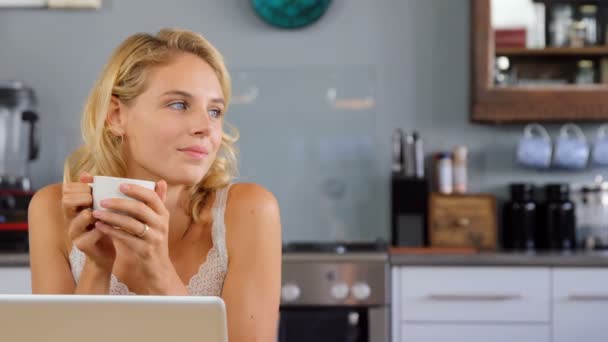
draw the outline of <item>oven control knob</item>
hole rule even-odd
[[[371,293],[371,289],[369,285],[367,283],[363,282],[359,282],[355,284],[354,284],[351,290],[354,297],[359,300],[364,300],[368,299]]]
[[[334,284],[331,288],[331,294],[333,298],[339,300],[343,300],[347,297],[349,293],[349,289],[348,285],[342,282]]]
[[[299,287],[295,284],[292,283],[288,283],[283,285],[281,291],[281,295],[282,299],[286,302],[291,302],[296,300],[300,297],[301,291]]]

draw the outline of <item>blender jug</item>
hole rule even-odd
[[[38,116],[34,110],[36,101],[33,90],[17,82],[0,84],[0,187],[27,191],[31,190],[31,183],[29,177],[29,162],[38,158],[39,140],[37,128]]]

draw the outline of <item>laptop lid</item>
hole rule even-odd
[[[224,301],[220,297],[166,296],[107,296],[85,295],[0,295],[0,340],[5,341],[18,342],[25,341],[98,342],[126,341],[131,342],[165,342],[169,341],[192,342],[227,342],[227,327]]]

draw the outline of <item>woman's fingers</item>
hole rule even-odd
[[[85,171],[84,171],[80,173],[79,177],[79,181],[82,183],[92,183],[93,181],[93,176],[87,172]]]
[[[69,237],[73,240],[77,238],[88,230],[88,228],[94,224],[95,219],[92,214],[91,210],[82,210],[79,214],[74,217],[70,223],[68,230]]]
[[[156,183],[155,191],[159,197],[163,204],[166,200],[167,190],[168,185],[167,185],[166,181],[162,180],[161,180]]]
[[[167,215],[167,210],[162,199],[156,191],[145,188],[144,187],[132,184],[121,184],[121,191],[126,195],[132,198],[140,201],[144,203],[159,215]],[[166,183],[163,181],[161,181],[164,185],[157,186],[160,193],[161,191],[161,195],[166,197]]]
[[[79,211],[80,209],[85,207],[90,208],[93,203],[93,199],[91,193],[69,193],[63,195],[62,202],[63,205],[66,210],[74,212]]]
[[[89,250],[91,246],[94,246],[105,234],[104,232],[97,229],[93,229],[82,234],[73,240],[74,245],[80,250],[85,252]]]
[[[97,211],[97,210],[93,212],[95,219],[99,220],[108,225],[114,227],[118,227],[122,230],[132,235],[140,235],[143,231],[145,226],[142,222],[130,216],[112,212],[108,211]],[[127,201],[133,202],[135,201],[129,200],[124,200]],[[141,220],[145,222],[147,220]]]
[[[98,230],[111,237],[120,241],[129,246],[129,248],[137,253],[143,251],[147,243],[142,239],[135,236],[130,233],[117,228],[111,226],[103,222],[98,221],[95,225],[95,230]]]
[[[62,206],[67,217],[71,219],[78,212],[83,208],[89,208],[93,205],[93,200],[92,196],[91,189],[86,183],[67,183],[63,184],[62,189]]]

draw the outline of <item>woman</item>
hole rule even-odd
[[[236,167],[234,144],[237,138],[223,131],[223,118],[230,96],[230,79],[220,53],[200,35],[185,30],[163,29],[157,35],[137,34],[129,37],[115,51],[89,96],[83,113],[82,128],[84,144],[66,160],[63,184],[54,184],[41,189],[33,198],[29,208],[30,253],[33,293],[189,295],[220,295],[226,303],[230,341],[274,341],[276,334],[280,289],[281,231],[278,205],[273,195],[259,185],[242,183],[230,186]],[[121,212],[92,211],[91,175],[103,175],[156,181],[155,191],[132,185],[120,188],[122,192],[140,201],[112,199],[102,203],[103,207]]]

